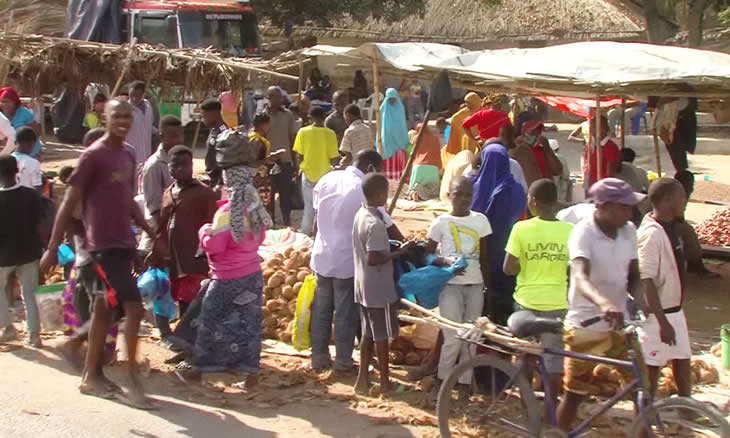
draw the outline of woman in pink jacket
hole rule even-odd
[[[199,231],[200,243],[208,258],[211,278],[198,320],[198,332],[193,351],[192,371],[184,373],[186,379],[199,380],[202,373],[229,371],[247,374],[245,389],[251,392],[256,387],[258,380],[261,346],[263,276],[257,251],[265,236],[265,226],[261,225],[256,229],[252,227],[244,205],[242,215],[232,214],[229,202],[225,202],[218,209],[211,224],[204,225]],[[239,241],[235,242],[231,229],[232,219],[242,230]]]

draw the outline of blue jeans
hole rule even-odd
[[[336,355],[334,368],[341,370],[350,370],[353,365],[352,355],[355,336],[359,319],[359,309],[354,300],[354,278],[342,279],[321,276],[317,273],[315,291],[312,306],[310,341],[312,350],[312,368],[326,368],[330,366],[329,343],[332,327],[333,315],[334,313]]]

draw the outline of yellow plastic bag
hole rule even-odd
[[[310,336],[311,308],[315,290],[315,275],[309,274],[305,279],[297,297],[295,316],[294,323],[292,330],[292,344],[294,348],[301,351],[310,348]]]

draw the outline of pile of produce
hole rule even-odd
[[[730,208],[726,208],[721,210],[717,210],[714,214],[695,227],[700,241],[709,245],[718,246],[730,247]]]
[[[630,383],[633,379],[633,375],[627,370],[622,373],[615,367],[604,364],[599,364],[594,367],[590,390],[589,391],[592,395],[609,397],[615,394],[621,387]],[[706,384],[714,384],[719,382],[719,374],[717,369],[713,365],[702,359],[694,357],[691,361],[691,377],[693,385]],[[668,365],[661,370],[657,390],[657,396],[661,398],[667,397],[678,392],[677,390],[671,365]]]
[[[419,365],[426,359],[429,352],[428,350],[418,349],[414,346],[412,342],[403,337],[400,337],[395,339],[391,342],[389,355],[390,363],[396,365],[401,365],[414,366]]]
[[[311,253],[309,249],[296,250],[291,246],[282,253],[273,253],[262,265],[264,278],[263,301],[263,338],[276,339],[286,342],[291,342],[297,298],[299,292],[307,275],[311,274],[310,266]]]

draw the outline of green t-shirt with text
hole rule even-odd
[[[568,241],[573,225],[562,221],[547,221],[536,217],[529,220],[518,222],[514,225],[506,247],[506,252],[519,259],[520,265],[520,271],[517,277],[517,284],[514,295],[515,301],[522,306],[531,310],[546,311],[567,309],[567,271],[569,259],[568,246]]]

